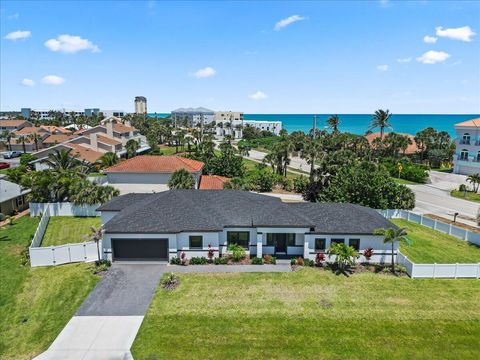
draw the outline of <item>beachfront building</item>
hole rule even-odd
[[[281,130],[282,130],[282,122],[280,121],[269,121],[249,120],[243,120],[244,126],[250,126],[262,131],[263,130],[268,131],[278,136],[279,135]]]
[[[135,105],[135,113],[140,115],[147,114],[147,101],[146,97],[142,96],[136,96],[135,99],[134,103]]]
[[[456,150],[454,157],[454,173],[468,175],[480,173],[480,118],[478,118],[462,122],[454,125],[456,136],[455,140]]]
[[[202,123],[204,124],[211,124],[214,120],[214,111],[203,107],[199,107],[195,108],[179,108],[171,112],[171,118],[176,126],[196,126]]]
[[[102,115],[107,118],[113,116],[120,117],[125,116],[127,112],[120,110],[108,110],[97,108],[87,108],[82,111],[78,110],[64,109],[42,109],[22,108],[20,113],[23,118],[28,119],[32,119],[45,120],[51,120],[55,118],[55,114],[61,113],[63,116],[67,117],[74,113],[76,117],[84,116],[89,117],[96,115],[97,116]]]
[[[216,123],[216,124],[221,123],[232,123],[233,126],[238,125],[243,125],[244,118],[244,114],[243,112],[223,111],[215,111],[214,115],[214,119]]]

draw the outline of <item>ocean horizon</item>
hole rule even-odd
[[[400,133],[406,133],[414,135],[418,132],[426,128],[431,127],[439,131],[445,131],[455,138],[454,124],[480,117],[480,114],[397,114],[393,114],[390,121],[392,128],[385,131],[389,132],[392,131]],[[299,131],[308,132],[313,128],[314,114],[250,114],[244,113],[245,120],[278,121],[282,121],[282,127],[290,133],[294,131]],[[337,114],[340,119],[339,129],[343,132],[347,132],[362,135],[369,130],[372,119],[372,114]],[[316,114],[317,118],[317,129],[327,129],[326,121],[331,114]],[[156,113],[157,116],[161,117],[171,115],[168,113]],[[154,117],[155,113],[149,113],[149,117]]]

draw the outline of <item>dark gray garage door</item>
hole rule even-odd
[[[113,256],[114,260],[168,260],[168,239],[112,239],[113,249]]]

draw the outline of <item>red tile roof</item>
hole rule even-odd
[[[86,147],[79,144],[71,143],[72,142],[63,144],[65,146],[73,149],[72,153],[78,155],[79,160],[85,160],[91,163],[98,161],[103,154],[102,152],[99,152]]]
[[[137,130],[133,127],[129,126],[119,123],[114,123],[113,126],[113,130],[120,133],[127,133]]]
[[[408,145],[407,150],[406,148],[405,154],[414,154],[419,150],[417,145],[415,141],[415,137],[413,135],[404,133],[398,133],[396,134],[401,135],[409,138],[412,140],[412,144]],[[380,138],[381,133],[379,132],[374,132],[376,133],[372,133],[365,135],[365,137],[368,141],[371,144],[376,138]],[[385,136],[389,133],[384,133],[384,138],[386,137]]]
[[[61,143],[77,137],[74,135],[54,134],[49,136],[44,140],[43,139],[43,143],[52,144]]]
[[[141,156],[137,156],[119,163],[109,168],[104,170],[104,172],[142,173],[172,173],[180,169],[184,169],[190,172],[200,172],[204,166],[203,162],[198,161],[177,156],[153,156],[143,155]]]
[[[97,135],[98,142],[99,141],[109,145],[117,145],[122,144],[122,142],[118,140],[111,138],[107,136],[101,135]]]
[[[201,178],[200,182],[199,189],[204,190],[221,190],[224,188],[224,184],[229,181],[230,181],[230,178],[216,175],[202,175]]]
[[[62,127],[52,126],[46,125],[42,125],[39,127],[51,133],[60,132],[58,133],[66,134],[70,134],[71,132],[71,131]]]
[[[7,127],[18,127],[28,121],[24,120],[0,120],[0,126]]]
[[[22,129],[18,130],[15,131],[15,134],[20,135],[28,135],[33,133],[37,133],[38,134],[42,133],[44,134],[48,132],[48,131],[40,127],[23,127]]]
[[[480,118],[478,118],[470,120],[455,124],[454,126],[458,126],[473,127],[480,127]]]

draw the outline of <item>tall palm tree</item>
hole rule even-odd
[[[168,187],[171,189],[194,189],[195,187],[195,180],[192,174],[187,171],[188,170],[183,169],[179,169],[174,172],[168,182]]]
[[[18,135],[18,139],[17,142],[21,142],[22,144],[23,152],[26,153],[26,148],[25,141],[27,140],[27,136],[25,135],[20,135],[19,137]]]
[[[139,147],[139,145],[137,141],[133,139],[129,139],[125,145],[125,146],[127,153],[127,158],[130,158],[135,156],[137,151]]]
[[[42,138],[39,134],[34,132],[28,135],[28,139],[32,140],[35,144],[35,148],[37,152],[39,150],[38,146],[38,142],[42,140]]]
[[[16,136],[16,134],[15,133],[8,130],[4,130],[2,133],[2,138],[6,140],[8,144],[8,145],[10,152],[12,148],[11,145],[11,139],[15,138]]]
[[[96,242],[97,248],[98,262],[102,261],[101,260],[100,250],[99,243],[100,241],[103,237],[104,231],[103,227],[95,228],[97,227],[92,226],[90,229],[90,234],[85,237],[85,240],[92,241]]]
[[[301,151],[301,158],[307,161],[310,166],[310,173],[309,178],[311,183],[313,182],[314,178],[315,164],[315,160],[318,159],[320,151],[323,150],[319,139],[314,139],[310,137],[307,137],[302,150]]]
[[[327,120],[327,126],[333,130],[333,133],[337,133],[338,131],[338,127],[340,123],[340,119],[338,115],[331,115]]]
[[[67,149],[61,149],[49,154],[47,158],[41,161],[44,163],[50,168],[54,170],[62,172],[63,171],[71,170],[76,169],[79,165],[78,154],[73,154],[71,149],[65,150]]]
[[[99,162],[102,168],[106,168],[114,165],[118,163],[119,160],[117,155],[113,152],[106,152],[108,153],[103,154],[100,159]]]
[[[383,229],[385,228],[375,229],[374,234],[377,235],[384,235],[384,244],[391,244],[392,249],[391,262],[391,270],[394,275],[395,273],[395,266],[394,247],[396,243],[403,242],[409,244],[411,243],[407,236],[407,228],[396,228],[398,229],[391,228]]]
[[[386,110],[378,109],[380,110],[375,111],[374,115],[373,115],[371,124],[370,129],[380,128],[380,137],[383,141],[383,137],[385,128],[390,128],[392,127],[389,121],[392,114],[390,113],[388,109]]]
[[[480,185],[480,174],[478,173],[470,175],[467,177],[467,181],[473,185],[473,190],[476,194],[477,193]]]

